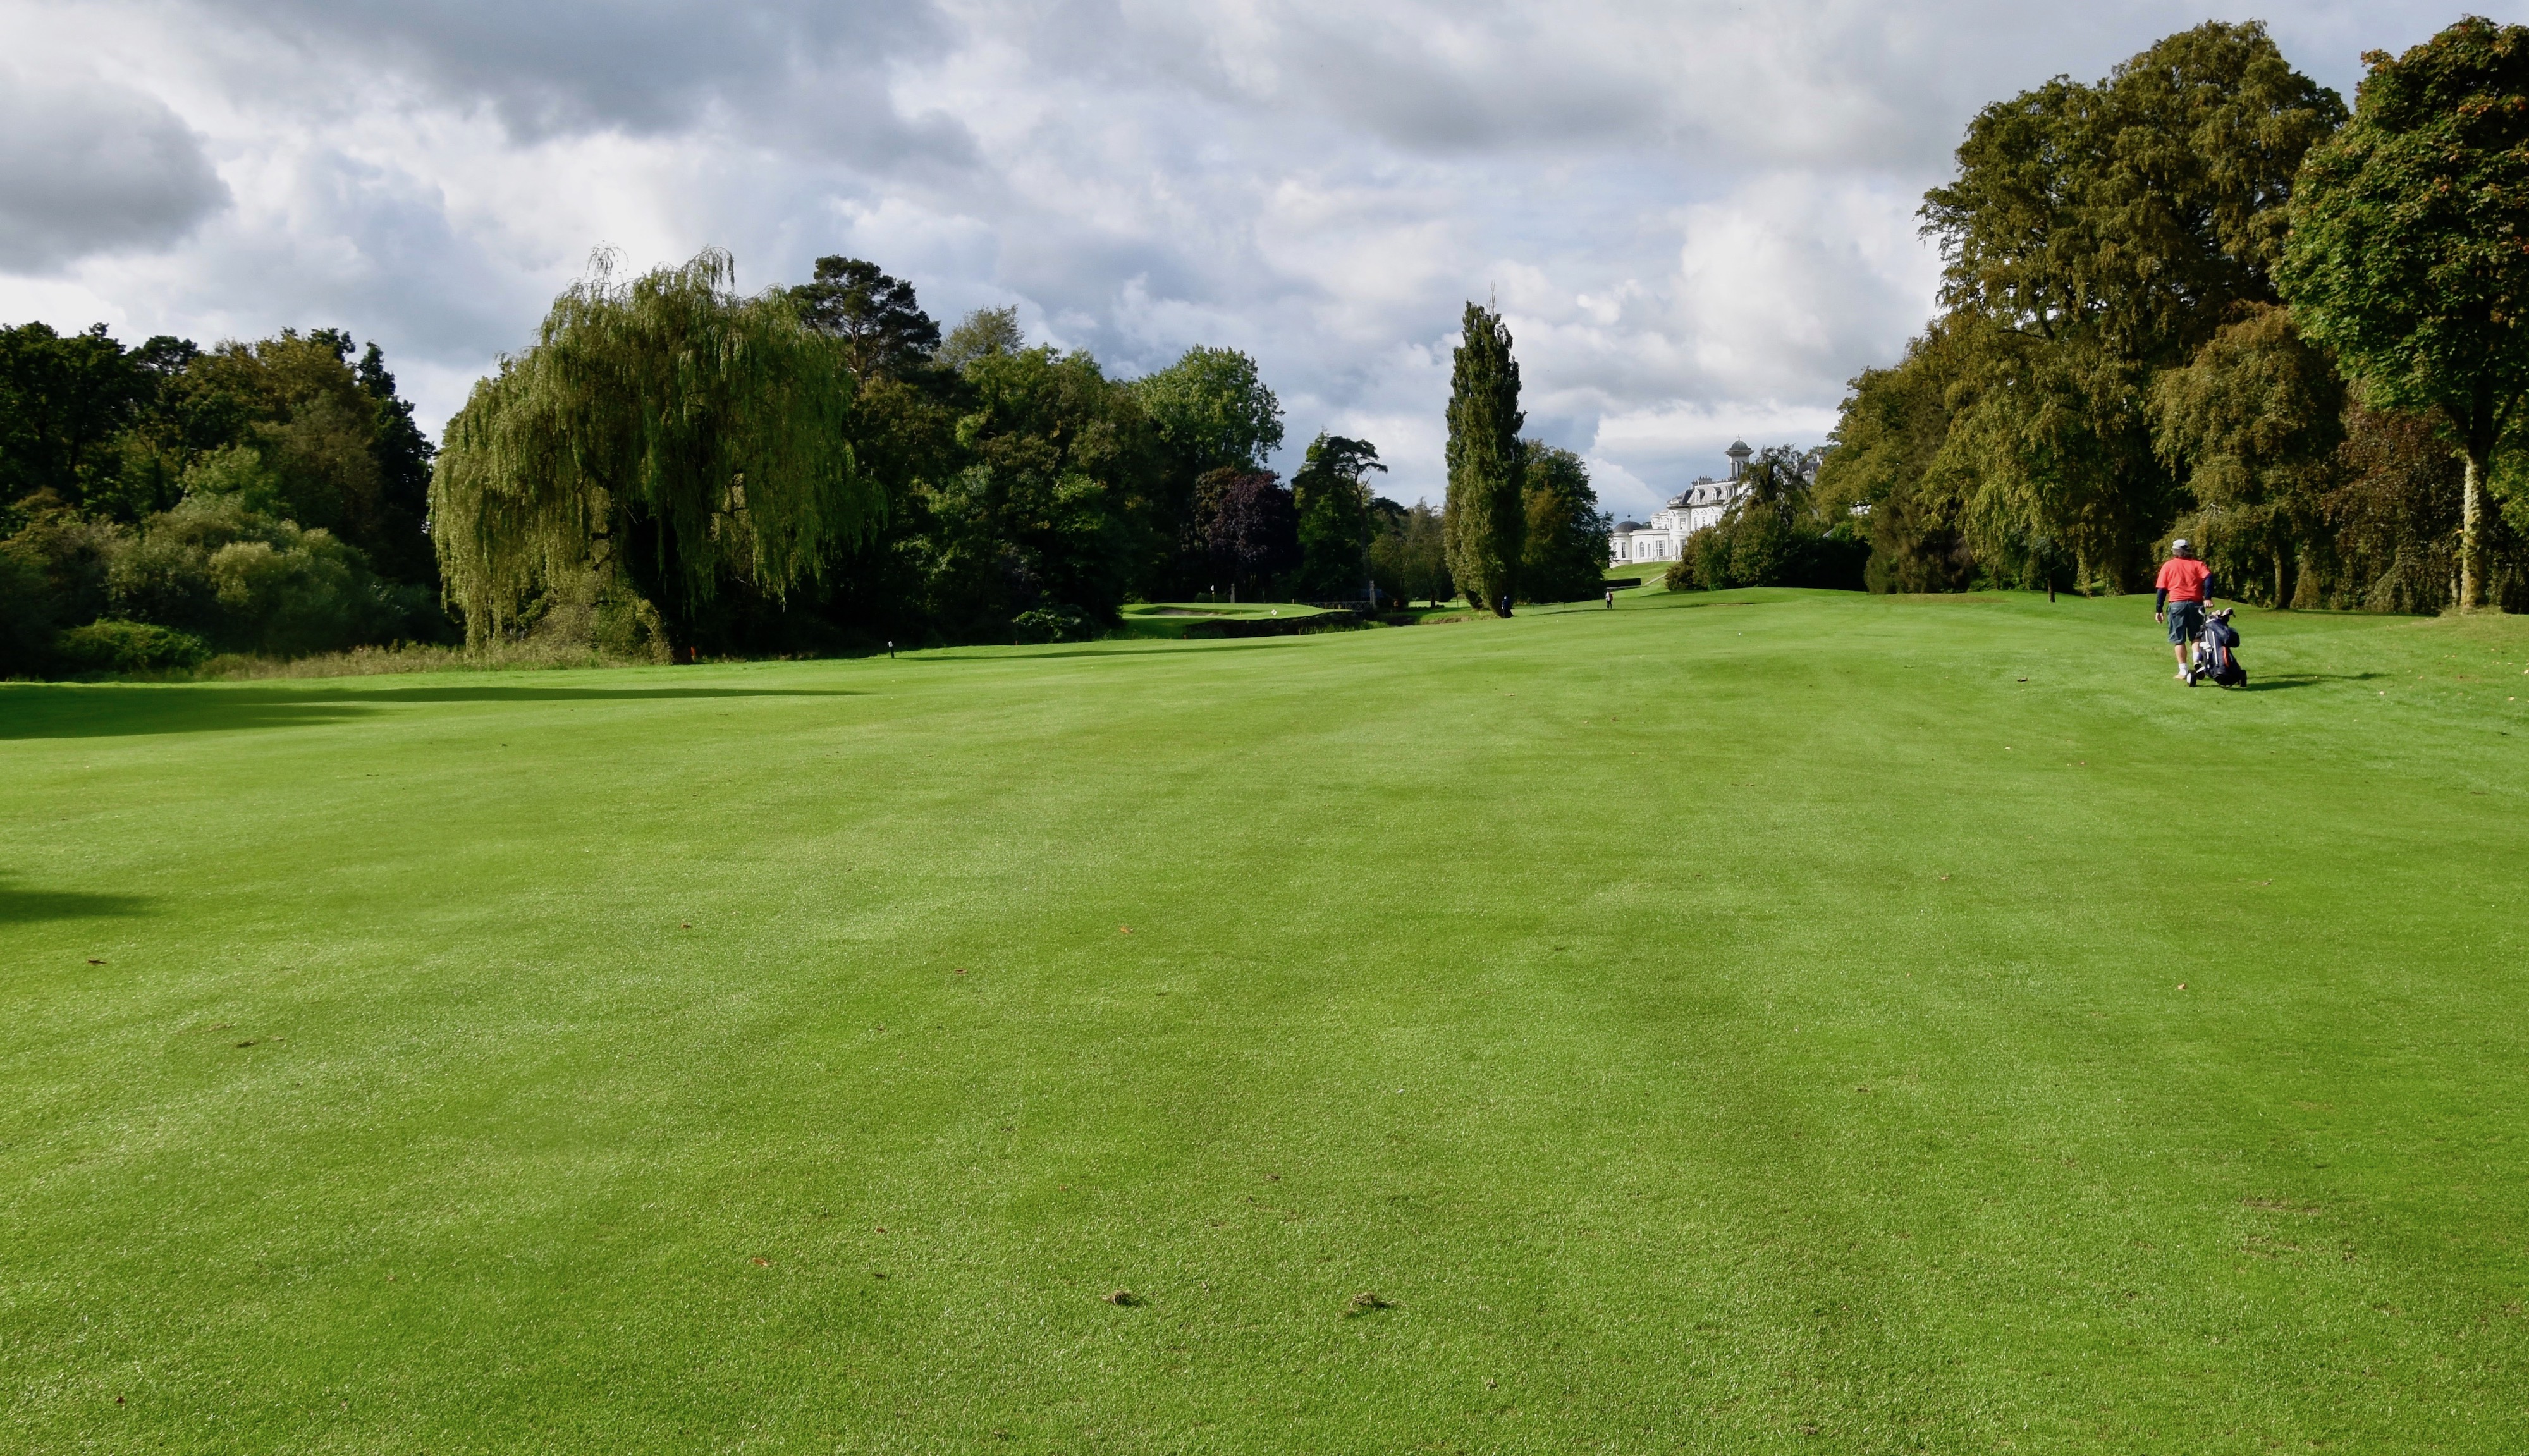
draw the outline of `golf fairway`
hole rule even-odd
[[[0,685],[0,1448],[28,1452],[986,1451],[2517,1451],[2529,1445],[2529,622],[2240,613],[2251,691],[2181,688],[2143,600],[1891,599],[1779,591],[1672,596],[1654,590],[1518,618],[1285,639],[1118,642],[819,663],[197,685]]]

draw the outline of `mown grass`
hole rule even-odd
[[[2529,1228],[2522,1150],[2529,636],[2520,623],[2242,615],[2254,691],[2179,688],[2143,603],[1662,593],[1446,626],[1284,639],[958,651],[848,662],[279,683],[1,687],[0,1429],[12,1449],[285,1451],[2447,1450],[2521,1449]]]

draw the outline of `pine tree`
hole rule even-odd
[[[842,340],[853,376],[864,383],[878,377],[902,377],[923,369],[941,345],[940,325],[920,308],[913,284],[887,275],[875,263],[835,255],[816,259],[813,282],[788,290],[803,324]]]
[[[1291,481],[1303,564],[1294,583],[1302,601],[1352,597],[1364,591],[1368,562],[1367,553],[1374,528],[1368,472],[1386,470],[1372,443],[1321,432],[1308,447],[1304,464]]]
[[[1524,451],[1519,438],[1525,415],[1517,408],[1520,381],[1509,331],[1498,315],[1470,301],[1464,314],[1462,345],[1455,351],[1448,426],[1445,532],[1450,572],[1472,606],[1487,608],[1507,617],[1507,601],[1515,595],[1526,522],[1523,496]]]

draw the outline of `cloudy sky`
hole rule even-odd
[[[1252,352],[1285,404],[1293,450],[1321,428],[1372,439],[1394,466],[1390,494],[1437,496],[1447,362],[1464,300],[1497,298],[1517,336],[1532,432],[1587,454],[1608,506],[1634,512],[1718,465],[1728,440],[1813,443],[1829,428],[1843,379],[1893,356],[1929,312],[1938,260],[1915,236],[1912,211],[1976,107],[2062,73],[2092,80],[2156,37],[2209,18],[2264,17],[2294,63],[2350,97],[2364,49],[2412,45],[2459,11],[2365,0],[2265,7],[1896,0],[904,0],[900,3],[489,0],[0,0],[0,319],[210,340],[329,324],[381,344],[434,433],[493,356],[527,343],[547,301],[604,244],[644,265],[725,245],[748,289],[801,280],[821,253],[862,255],[914,282],[935,316],[1016,303],[1033,339],[1089,351],[1123,375],[1161,366],[1193,343]]]

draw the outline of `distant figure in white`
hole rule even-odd
[[[1626,520],[1615,524],[1610,537],[1610,565],[1619,566],[1641,562],[1671,562],[1679,559],[1688,536],[1718,523],[1729,508],[1747,496],[1751,488],[1746,480],[1748,462],[1754,452],[1741,439],[1726,451],[1730,463],[1726,480],[1699,477],[1684,492],[1670,499],[1665,509],[1655,512],[1648,523]]]

